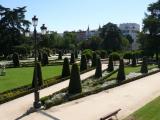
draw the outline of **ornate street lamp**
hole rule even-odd
[[[38,78],[37,75],[37,53],[38,49],[37,44],[37,33],[36,28],[38,24],[38,17],[37,19],[35,15],[32,19],[32,23],[34,28],[34,50],[35,64],[35,75],[34,79],[35,77],[34,83],[35,81],[34,86],[35,86],[34,89],[34,101],[33,105],[35,109],[39,109],[41,106],[40,100],[38,99],[40,99],[39,94]],[[40,28],[43,36],[45,33],[46,35],[47,27],[45,27],[44,23],[41,28]],[[25,32],[25,36],[28,37],[29,37],[30,33],[29,29],[27,28]]]

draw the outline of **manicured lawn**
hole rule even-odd
[[[125,67],[125,74],[127,75],[132,72],[139,72],[141,68],[141,66],[136,66],[138,67]],[[118,77],[117,76],[117,71],[116,73],[109,77],[109,79],[114,78]],[[149,69],[157,67],[157,65],[148,65],[148,69]]]
[[[123,120],[160,120],[160,97],[157,98],[140,109],[125,119]]]
[[[0,76],[0,92],[1,92],[15,88],[25,85],[31,84],[33,75],[33,69],[35,68],[31,67],[25,67],[21,68],[10,68],[6,69],[6,76]],[[46,66],[42,67],[42,72],[43,80],[56,76],[57,76],[61,74],[62,66]]]

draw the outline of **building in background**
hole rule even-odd
[[[130,49],[135,50],[139,48],[138,42],[137,44],[137,36],[140,31],[140,25],[136,23],[124,23],[119,25],[119,29],[120,29],[123,35],[130,35],[134,41],[133,42],[131,47],[133,47]]]

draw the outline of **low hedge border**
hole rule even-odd
[[[8,90],[4,92],[0,93],[0,104],[2,104],[18,98],[24,96],[33,92],[34,90],[35,89],[31,88],[31,84],[23,86],[17,88],[11,89],[13,90]],[[53,85],[59,83],[68,79],[69,79],[69,76],[64,78],[61,78],[61,76],[56,76],[56,77],[45,80],[43,86],[40,87],[40,89],[43,89]],[[82,74],[89,71],[93,70],[95,68],[90,68],[86,70],[81,72],[80,74]]]
[[[67,92],[67,88],[65,88],[59,91],[54,93],[51,95],[41,98],[42,105],[44,106],[44,109],[48,109],[53,106],[62,104],[63,103],[78,99],[83,97],[87,97],[86,96],[98,93],[104,90],[107,90],[118,86],[132,82],[148,76],[151,75],[155,74],[159,72],[160,72],[160,70],[156,70],[158,71],[155,71],[145,74],[132,78],[128,79],[124,81],[120,84],[114,84],[107,86],[96,89],[92,91],[82,93],[70,96],[67,97],[67,98],[56,103],[48,102],[49,103],[45,102],[51,98],[53,97],[51,96],[57,95],[55,94]],[[112,81],[110,80],[115,80],[115,78],[113,78],[108,80]]]

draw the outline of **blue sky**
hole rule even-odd
[[[39,18],[38,29],[44,22],[49,30],[55,31],[62,32],[66,30],[70,31],[73,30],[86,30],[89,24],[91,30],[92,29],[97,29],[101,24],[101,26],[109,22],[112,22],[116,24],[132,22],[142,25],[142,19],[144,18],[144,14],[147,10],[148,3],[149,4],[153,2],[155,2],[158,0],[0,0],[0,4],[6,7],[13,8],[18,7],[27,6],[27,10],[26,17],[30,21],[34,14],[35,15]]]

